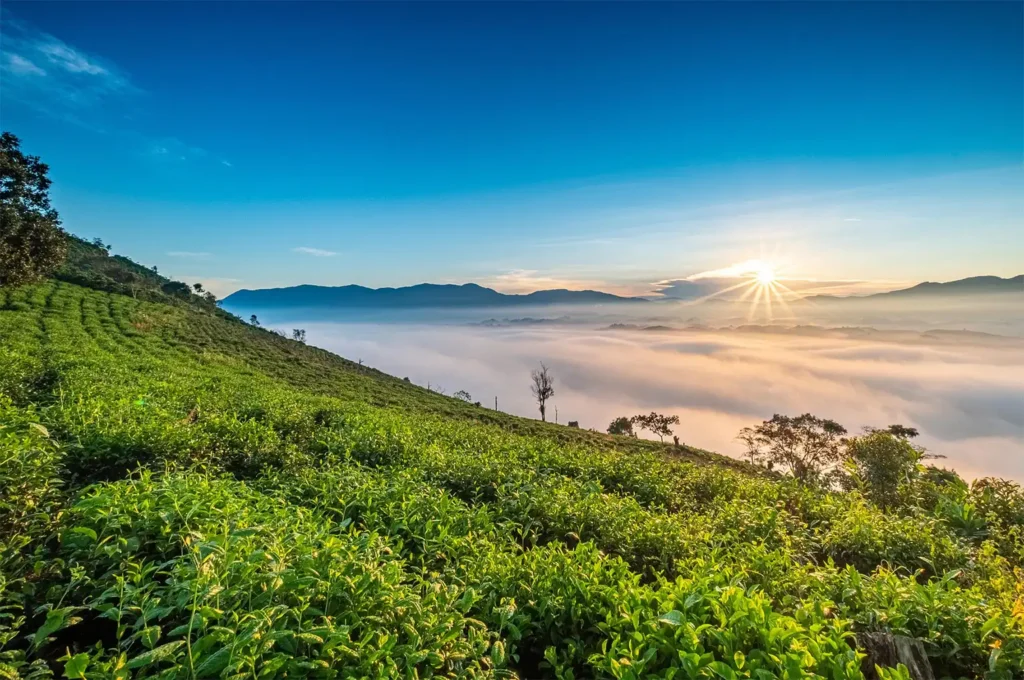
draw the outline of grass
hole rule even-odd
[[[185,677],[863,678],[858,632],[888,631],[920,639],[938,677],[1018,678],[1024,674],[1024,521],[979,491],[941,491],[939,500],[884,513],[856,493],[830,493],[754,473],[741,463],[700,450],[616,437],[522,419],[451,399],[197,305],[145,300],[61,281],[0,292],[0,677]],[[882,669],[881,678],[898,678],[901,671]]]

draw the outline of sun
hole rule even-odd
[[[755,277],[758,283],[763,286],[769,286],[775,283],[777,279],[775,272],[770,266],[762,265],[755,273]]]

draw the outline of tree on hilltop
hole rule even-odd
[[[829,470],[843,459],[846,429],[833,420],[819,418],[807,413],[796,417],[791,417],[778,414],[755,428],[742,428],[738,438],[746,444],[748,455],[752,463],[762,463],[772,470],[777,466],[788,471],[797,479],[805,483],[819,482]]]
[[[660,441],[664,443],[664,437],[672,434],[671,426],[679,424],[680,420],[677,415],[669,416],[657,413],[652,411],[649,415],[637,415],[632,418],[632,424],[639,426],[642,430],[646,429],[659,437]]]
[[[538,404],[539,410],[543,421],[546,421],[546,403],[554,394],[554,379],[545,364],[541,362],[539,371],[536,369],[531,372],[531,391]]]
[[[66,234],[61,228],[58,212],[50,205],[48,167],[38,156],[28,156],[21,151],[19,138],[8,131],[0,134],[0,285],[20,285],[41,279],[56,270],[66,258],[68,247]]]
[[[622,416],[614,419],[609,425],[607,429],[608,434],[636,437],[636,434],[633,425],[634,423],[633,418]]]
[[[899,491],[901,486],[910,482],[919,475],[919,462],[926,457],[924,450],[912,444],[909,436],[899,436],[910,431],[916,436],[916,429],[893,426],[884,430],[868,430],[867,434],[846,440],[847,468],[850,475],[850,488],[858,488],[880,508],[887,510],[899,503]]]

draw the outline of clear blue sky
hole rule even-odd
[[[350,4],[332,3],[8,3],[3,6],[1,124],[51,164],[56,202],[70,231],[111,241],[117,250],[189,280],[207,280],[218,290],[300,283],[398,285],[425,281],[478,281],[513,289],[565,284],[623,288],[714,269],[768,253],[799,277],[909,281],[991,273],[1011,276],[1024,268],[1024,3],[866,3]]]

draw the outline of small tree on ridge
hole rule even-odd
[[[531,376],[532,382],[531,387],[531,391],[538,405],[542,420],[546,422],[546,403],[554,394],[554,380],[545,364],[541,362],[539,371],[536,369],[532,371]]]

